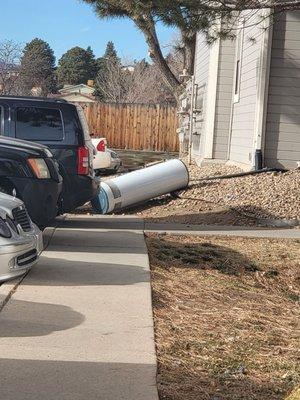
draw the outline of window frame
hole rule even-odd
[[[52,143],[65,141],[65,127],[63,115],[61,109],[54,107],[43,106],[37,105],[19,104],[21,105],[17,105],[14,109],[15,121],[15,138],[23,140],[27,140],[31,141]],[[18,138],[17,128],[18,120],[18,109],[24,109],[26,108],[30,108],[58,111],[60,116],[62,127],[62,136],[59,140],[57,139],[46,139],[48,138],[42,139],[30,139]]]
[[[240,100],[241,80],[243,51],[244,43],[245,20],[244,19],[239,21],[238,25],[238,29],[236,37],[236,41],[235,64],[234,72],[233,91],[233,102],[237,104]]]
[[[195,106],[194,108],[196,112],[203,113],[205,96],[206,92],[206,83],[205,83],[201,85],[196,84],[195,97],[195,103],[194,101]],[[201,103],[201,107],[198,107],[199,100]]]

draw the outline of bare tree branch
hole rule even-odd
[[[11,94],[15,92],[17,86],[17,82],[19,78],[19,71],[21,52],[22,50],[20,45],[10,40],[5,40],[7,41],[0,42],[0,94]]]

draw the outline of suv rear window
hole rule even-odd
[[[35,141],[62,141],[64,136],[64,132],[62,119],[60,111],[56,109],[43,108],[37,107],[19,107],[16,111],[16,138]]]

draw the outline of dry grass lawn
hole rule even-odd
[[[151,234],[147,238],[152,271],[153,295],[157,352],[159,365],[158,384],[161,399],[174,400],[267,400],[286,399],[300,383],[300,340],[299,317],[300,255],[300,240],[275,240],[240,238],[212,238],[160,235]],[[296,390],[290,398],[300,400],[300,393]]]

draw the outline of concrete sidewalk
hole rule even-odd
[[[177,235],[221,236],[234,236],[263,238],[286,239],[300,239],[300,228],[278,228],[251,226],[232,226],[210,225],[198,225],[174,223],[163,223],[151,222],[135,216],[110,216],[93,215],[90,221],[90,227],[97,226],[95,227],[116,231],[130,231],[135,232],[143,230],[146,233],[167,233]],[[82,221],[86,218],[83,216],[78,216],[76,221],[66,222],[67,226],[78,227],[82,226]]]
[[[238,226],[204,225],[193,225],[170,223],[145,223],[144,231],[146,232],[164,233],[176,235],[188,235],[211,236],[227,236],[260,238],[279,239],[300,239],[300,229],[296,228],[275,228]]]
[[[0,400],[120,400],[157,400],[156,367],[148,258],[142,230],[136,228],[134,232],[103,228],[92,217],[68,219],[59,223],[59,227],[48,232],[48,246],[38,266],[29,273],[0,314]]]

